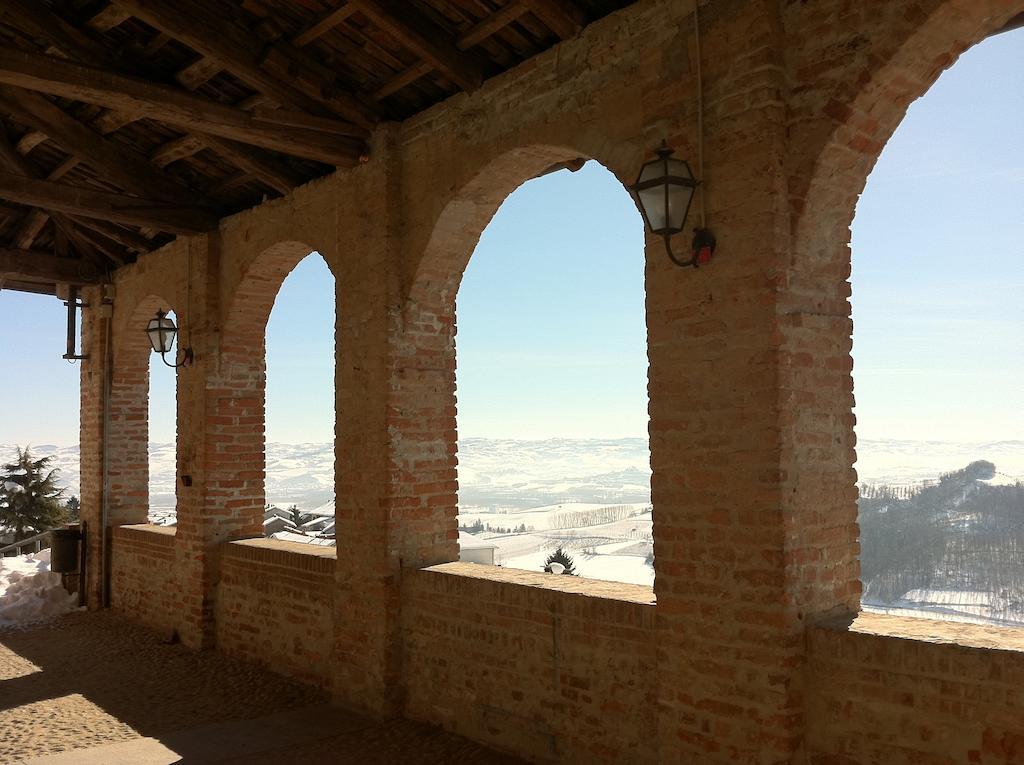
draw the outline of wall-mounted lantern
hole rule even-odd
[[[672,158],[674,152],[664,141],[657,152],[658,158],[643,165],[636,182],[630,189],[636,200],[650,232],[663,237],[669,257],[676,265],[697,267],[710,261],[715,247],[715,238],[707,228],[695,228],[691,256],[688,260],[680,260],[672,251],[671,238],[684,230],[687,217],[694,194],[701,181],[695,178],[686,161]]]
[[[177,332],[177,328],[174,322],[161,308],[154,318],[149,321],[146,332],[154,352],[159,353],[165,365],[173,368],[187,366],[193,362],[193,352],[191,347],[181,348],[174,364],[167,362],[166,355],[172,349]]]

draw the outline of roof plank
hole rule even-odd
[[[444,30],[404,2],[392,0],[349,0],[378,26],[419,57],[432,65],[466,90],[471,91],[479,87],[483,79],[483,71],[476,61],[458,49]]]
[[[126,191],[158,199],[183,203],[189,202],[195,197],[173,178],[158,171],[143,158],[125,147],[116,145],[76,120],[50,100],[36,93],[9,86],[0,86],[0,111],[7,111],[20,122],[44,133],[69,153],[76,155],[113,183]]]
[[[519,0],[538,18],[556,34],[561,39],[568,39],[577,35],[585,24],[585,18],[583,13],[572,0]]]
[[[0,49],[0,83],[122,110],[133,110],[142,118],[149,118],[188,129],[207,133],[305,158],[336,165],[351,166],[365,153],[366,147],[360,141],[306,129],[260,123],[249,113],[236,108],[216,103],[173,87],[153,84],[145,80],[26,51]]]
[[[315,95],[311,96],[308,90],[298,90],[293,82],[280,80],[264,68],[259,55],[251,49],[249,31],[236,28],[232,22],[211,12],[208,6],[194,0],[117,0],[118,5],[136,17],[187,45],[201,55],[219,63],[221,68],[229,72],[252,88],[262,93],[281,106],[291,105],[309,111],[319,106],[324,106],[367,130],[372,123],[356,105],[355,98],[339,93],[332,97],[325,94],[329,82],[321,82]],[[295,80],[304,80],[303,73],[297,73]]]

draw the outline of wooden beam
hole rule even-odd
[[[379,27],[419,57],[432,65],[467,91],[475,90],[483,82],[483,72],[479,65],[461,51],[452,43],[446,41],[447,33],[431,20],[424,16],[404,0],[349,0],[355,5]]]
[[[250,174],[266,185],[283,195],[287,194],[294,187],[302,184],[305,179],[293,171],[285,164],[269,157],[260,156],[248,146],[228,140],[205,134],[202,138],[209,149],[222,156],[240,169]]]
[[[179,138],[168,141],[157,148],[150,157],[151,161],[159,167],[163,168],[175,162],[193,155],[207,147],[200,136],[189,134]]]
[[[331,164],[351,166],[365,153],[365,145],[357,141],[312,130],[260,124],[248,113],[233,107],[221,105],[171,87],[156,85],[144,80],[47,56],[10,49],[0,49],[0,83],[127,111],[132,110],[141,118],[148,118],[196,131],[209,133],[241,142]]]
[[[296,46],[304,46],[328,32],[360,9],[350,2],[338,8],[329,12],[291,39]]]
[[[530,10],[520,2],[514,1],[475,24],[458,37],[455,47],[464,51],[475,46]],[[422,61],[399,72],[379,86],[372,94],[373,99],[382,100],[436,69],[430,62]]]
[[[108,3],[95,14],[87,21],[87,25],[101,32],[105,32],[119,25],[129,18],[132,15],[114,3]]]
[[[102,276],[93,263],[77,258],[67,258],[59,257],[49,252],[16,248],[1,248],[0,253],[0,281],[8,279],[33,283],[67,283],[80,285],[100,283]]]
[[[530,10],[524,3],[514,0],[507,5],[475,24],[459,36],[456,45],[460,50],[467,50],[493,35],[512,22]]]
[[[75,216],[69,216],[71,220],[80,225],[102,234],[108,239],[119,244],[128,249],[140,253],[150,252],[154,247],[154,243],[132,230],[109,222]]]
[[[260,54],[253,49],[251,32],[239,28],[210,10],[208,5],[196,0],[116,0],[119,6],[141,20],[187,45],[201,55],[215,62],[248,85],[282,106],[294,106],[307,111],[313,111],[320,106],[326,106],[345,118],[364,128],[369,128],[372,123],[361,110],[350,109],[353,99],[331,98],[319,93],[311,98],[307,92],[299,92],[292,82],[275,77],[261,66]],[[318,88],[322,90],[330,83],[320,82]],[[294,79],[302,80],[301,72]]]
[[[18,141],[16,146],[18,153],[24,156],[28,154],[36,147],[47,140],[46,134],[37,130],[28,130]]]
[[[0,172],[0,197],[9,201],[45,208],[49,210],[135,226],[150,226],[161,231],[177,234],[195,234],[207,232],[217,227],[219,218],[214,213],[198,208],[167,204],[158,201],[73,187],[46,181],[35,180],[11,172]]]
[[[8,86],[0,86],[0,111],[6,111],[19,121],[44,133],[69,153],[75,155],[93,167],[100,175],[125,191],[153,198],[185,204],[194,201],[194,196],[181,186],[177,180],[154,169],[149,162],[126,147],[115,145],[66,113],[52,101],[38,94]]]
[[[564,40],[576,36],[584,26],[585,18],[582,12],[572,0],[520,0],[524,5],[559,37]]]
[[[37,33],[63,54],[89,65],[108,64],[118,69],[123,68],[125,63],[111,56],[110,52],[98,41],[91,39],[56,16],[40,10],[29,0],[11,0],[8,13],[15,9],[23,16],[28,17]],[[202,137],[190,134],[181,140],[192,148],[192,153],[208,148],[216,148],[221,154],[277,191],[283,193],[304,180],[290,173],[281,164],[264,158],[240,144],[235,144],[213,136]],[[90,126],[105,136],[138,119],[136,111],[121,111],[108,109],[90,122]],[[161,167],[187,155],[183,153],[176,156],[158,152],[153,161]],[[149,46],[165,44],[171,39],[166,33],[159,32]],[[151,178],[163,176],[148,169],[142,169],[143,175]],[[188,83],[187,87],[197,87],[205,78]],[[152,190],[142,190],[143,195],[153,195]],[[145,163],[140,160],[135,163],[138,169]],[[323,123],[335,123],[335,120],[322,120]],[[179,147],[170,146],[169,150],[173,152]],[[88,140],[88,135],[81,134],[83,139]],[[207,58],[199,61],[209,63]],[[177,78],[182,79],[180,71]]]

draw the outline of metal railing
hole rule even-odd
[[[0,547],[0,557],[8,557],[22,555],[23,548],[30,548],[27,552],[32,553],[39,552],[50,547],[52,542],[51,535],[53,530],[47,530],[30,537],[8,545]]]

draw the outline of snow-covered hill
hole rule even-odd
[[[520,440],[469,438],[460,440],[459,467],[460,505],[482,510],[523,509],[569,502],[608,504],[649,502],[650,470],[646,438]],[[935,479],[939,474],[961,468],[974,460],[988,460],[997,466],[996,481],[1024,480],[1024,440],[977,443],[893,440],[861,440],[858,444],[858,481],[871,484],[907,485]],[[285,444],[268,444],[267,500],[279,505],[296,504],[306,509],[319,506],[333,497],[334,456],[330,443]],[[173,506],[175,467],[174,444],[152,444],[150,461],[152,506]],[[41,455],[53,454],[68,493],[79,494],[79,447],[38,444],[32,450]],[[12,458],[14,445],[0,443],[0,462]]]

